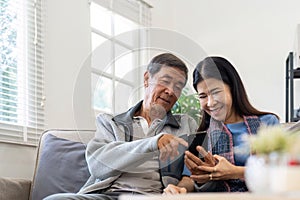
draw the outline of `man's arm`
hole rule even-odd
[[[187,176],[183,176],[182,180],[179,182],[177,186],[179,187],[183,187],[186,188],[187,192],[193,192],[194,190],[194,182],[191,178]]]
[[[124,132],[111,120],[111,116],[104,114],[102,114],[97,117],[96,126],[97,124],[97,130],[93,139],[89,143],[87,147],[86,154],[87,161],[91,175],[100,179],[106,179],[106,178],[118,175],[125,171],[125,172],[136,171],[136,167],[148,160],[158,155],[157,140],[162,135],[158,135],[150,138],[142,139],[130,142],[125,142],[124,136]]]
[[[163,193],[164,195],[171,194],[183,194],[189,192],[193,192],[194,190],[194,181],[188,176],[191,174],[187,167],[184,164],[184,171],[182,175],[182,179],[179,181],[177,185],[169,184],[163,191],[165,192]],[[191,117],[187,115],[181,115],[181,124],[188,127],[188,134],[192,134],[191,135],[195,134],[196,130],[198,126],[195,120]]]
[[[137,167],[145,162],[145,161],[153,159],[154,156],[163,155],[164,159],[168,157],[176,157],[177,153],[177,148],[179,144],[184,145],[188,144],[182,139],[166,133],[162,133],[155,136],[128,142],[126,142],[124,137],[125,133],[111,120],[111,116],[103,114],[97,117],[97,131],[94,138],[88,144],[86,152],[86,157],[90,172],[93,176],[102,179],[114,176],[119,175],[123,172],[137,172]]]

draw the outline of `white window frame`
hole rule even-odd
[[[128,49],[135,51],[133,47],[119,40],[114,33],[114,24],[113,15],[116,14],[120,15],[138,24],[138,28],[149,27],[151,19],[150,10],[151,6],[141,0],[91,0],[89,4],[94,3],[111,11],[112,13],[112,22],[111,26],[112,28],[111,33],[113,34],[108,35],[101,31],[91,26],[91,34],[96,34],[104,38],[112,44],[111,55],[111,60],[115,60],[118,55],[115,55],[114,46],[119,45]],[[141,83],[141,69],[139,68],[135,70],[136,74],[136,80],[126,80],[121,78],[116,75],[116,69],[114,63],[111,63],[111,72],[107,73],[107,71],[100,69],[93,65],[92,61],[92,76],[96,76],[100,79],[104,77],[112,81],[112,87],[115,88],[117,82],[129,87],[135,88],[136,85]],[[103,112],[114,114],[121,111],[116,106],[118,100],[120,100],[114,89],[112,92],[112,110],[103,110],[95,108],[93,101],[94,97],[92,94],[92,108],[96,113]],[[137,52],[133,63],[134,66],[140,66],[143,60],[148,60],[147,55]],[[141,37],[147,38],[147,34],[136,31],[137,36],[140,40]],[[138,94],[135,98],[135,100],[140,99],[142,94],[138,92]]]

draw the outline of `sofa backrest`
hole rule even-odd
[[[39,146],[39,149],[43,144],[44,138],[49,134],[51,134],[59,138],[66,139],[75,142],[80,142],[84,144],[86,144],[93,138],[95,134],[95,130],[70,130],[64,129],[66,130],[60,129],[49,129],[51,130],[47,130],[42,134]]]
[[[94,137],[95,130],[64,130],[55,129],[51,130],[48,130],[43,133],[41,137],[38,149],[35,171],[31,191],[31,200],[38,200],[55,193],[67,193],[65,192],[75,193],[80,189],[90,176],[85,157],[85,151],[87,143]]]

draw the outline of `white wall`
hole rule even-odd
[[[89,9],[88,0],[46,0],[46,14],[47,12],[46,26],[45,61],[46,59],[45,70],[45,89],[46,99],[45,110],[46,128],[94,128],[94,123],[90,106],[91,98],[91,93],[90,84],[91,86],[90,72],[86,67],[85,63],[90,53],[91,46],[90,41]],[[80,89],[81,96],[75,96],[80,99],[81,109],[74,109],[73,102],[79,99],[74,99],[74,90]],[[84,77],[85,81],[80,83],[81,89],[76,86],[79,75]],[[80,116],[79,124],[74,119]]]
[[[235,65],[243,80],[250,99],[254,106],[263,110],[273,111],[281,117],[281,121],[285,121],[285,61],[289,51],[293,51],[296,31],[296,27],[300,22],[300,1],[296,0],[255,0],[251,1],[229,0],[224,1],[216,0],[171,0],[173,1],[147,0],[153,7],[152,25],[158,27],[165,27],[181,33],[189,37],[201,46],[206,51],[208,55],[221,55],[226,57]],[[299,101],[296,105],[300,105]]]

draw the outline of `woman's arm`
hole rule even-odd
[[[188,169],[190,170],[192,175],[189,177],[199,184],[205,183],[211,180],[222,180],[239,179],[243,179],[244,175],[245,167],[237,166],[232,164],[225,158],[221,156],[217,155],[213,156],[210,152],[206,152],[201,146],[197,146],[197,150],[201,156],[202,155],[203,159],[201,159],[189,152],[186,152],[185,157],[185,163]]]
[[[245,167],[240,166],[236,166],[232,164],[225,158],[221,156],[215,155],[213,156],[218,160],[218,164],[214,167],[204,166],[199,166],[198,169],[207,172],[207,174],[201,175],[191,175],[191,178],[195,181],[206,179],[207,180],[221,180],[240,179],[244,179]]]

